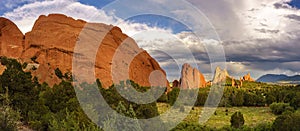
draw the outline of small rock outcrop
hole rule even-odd
[[[256,81],[252,78],[251,77],[250,73],[246,74],[248,75],[243,76],[243,80],[245,81],[249,81],[253,82]]]
[[[220,84],[224,82],[225,83],[227,77],[231,78],[226,69],[222,70],[220,67],[216,67],[215,73],[214,76],[212,83],[213,84]]]
[[[236,80],[232,77],[231,76],[232,81],[231,82],[232,87],[241,88],[243,83],[243,79],[237,80]]]
[[[209,82],[206,82],[206,86],[212,86],[212,82],[211,81],[207,81]]]
[[[174,80],[172,83],[172,88],[176,87],[180,87],[180,82],[178,80]]]
[[[180,87],[184,89],[201,88],[206,87],[206,83],[205,79],[203,75],[198,69],[194,68],[188,64],[184,64],[182,67],[181,76]]]

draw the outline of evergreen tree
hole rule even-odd
[[[235,112],[231,117],[230,123],[231,121],[231,126],[235,128],[241,128],[244,124],[245,121],[242,113],[240,112]]]
[[[103,128],[104,130],[115,131],[121,130],[128,131],[140,131],[142,130],[139,123],[135,113],[131,105],[130,104],[129,109],[126,109],[123,102],[119,102],[118,107],[117,105],[116,112],[120,113],[119,114],[119,115],[123,115],[125,117],[118,117],[118,120],[117,118],[117,114],[115,113],[113,113],[112,117],[107,119],[104,123],[103,121]],[[130,119],[128,119],[128,118],[132,118]],[[126,120],[126,116],[127,118]]]
[[[19,119],[20,121],[20,116],[19,112],[14,111],[10,106],[10,102],[8,94],[8,88],[6,88],[6,90],[5,94],[1,94],[0,97],[2,101],[3,102],[1,107],[0,108],[0,129],[6,131],[15,131],[17,130],[17,126]]]

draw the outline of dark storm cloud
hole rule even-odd
[[[279,30],[270,30],[266,29],[262,28],[264,29],[255,29],[255,31],[257,31],[261,33],[276,33],[274,34],[279,33]]]
[[[286,9],[290,8],[288,4],[284,3],[275,3],[274,6],[276,9]]]
[[[286,16],[286,17],[293,20],[300,21],[300,16],[299,15],[291,14],[289,15]]]
[[[231,41],[225,42],[224,47],[225,47],[226,57],[228,61],[245,62],[245,61],[250,62],[287,62],[300,61],[300,57],[299,52],[300,44],[299,46],[300,37],[295,39],[287,41],[274,41],[271,39],[262,39],[252,40],[251,43],[248,41]]]

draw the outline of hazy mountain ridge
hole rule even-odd
[[[264,75],[257,79],[257,82],[261,82],[274,83],[299,83],[300,81],[300,75],[290,76],[289,76],[282,74],[268,74]]]

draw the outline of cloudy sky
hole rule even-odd
[[[216,53],[220,55],[225,54],[226,61],[224,61],[227,69],[231,75],[237,78],[249,72],[256,78],[267,73],[276,74],[280,74],[295,75],[300,73],[300,0],[189,0],[182,2],[170,2],[167,0],[146,0],[141,3],[137,2],[121,4],[114,0],[20,0],[16,1],[8,0],[0,0],[0,16],[8,18],[16,23],[23,33],[30,31],[35,20],[41,15],[46,15],[52,13],[61,13],[79,19],[77,18],[92,22],[100,22],[108,24],[112,24],[120,26],[125,33],[137,40],[138,45],[148,51],[160,64],[167,72],[169,80],[178,79],[180,72],[180,68],[183,63],[196,62],[199,69],[207,78],[211,80],[212,72],[211,62],[216,63],[223,61],[213,61],[209,59],[214,57]],[[210,45],[218,46],[218,50],[211,50]],[[128,18],[127,14],[142,14],[140,15],[132,16]],[[143,14],[143,11],[148,11],[148,14]],[[197,23],[198,18],[202,24]],[[137,6],[132,6],[136,4],[140,4]]]

